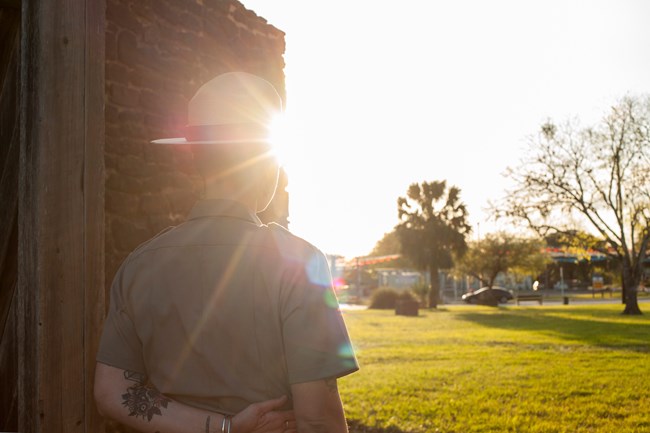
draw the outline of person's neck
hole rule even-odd
[[[242,191],[235,188],[229,188],[222,186],[224,185],[206,184],[205,190],[204,199],[209,200],[227,200],[237,202],[245,206],[252,211],[256,213],[257,205],[257,199],[249,191]]]

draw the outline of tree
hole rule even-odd
[[[540,234],[563,233],[570,236],[576,219],[591,227],[604,243],[597,249],[621,263],[622,295],[625,305],[624,314],[641,314],[637,300],[637,290],[643,274],[643,267],[650,241],[650,96],[641,98],[626,97],[619,101],[602,121],[592,128],[580,128],[576,122],[568,122],[561,126],[548,122],[542,125],[539,135],[531,138],[530,157],[517,168],[509,169],[508,174],[515,180],[515,187],[509,191],[499,214],[525,221]]]
[[[388,265],[384,263],[380,264],[381,268],[388,266],[394,268],[412,268],[413,264],[407,258],[403,256],[400,242],[395,230],[385,233],[383,237],[376,244],[369,256],[387,256],[397,254],[402,255],[398,258],[390,261]]]
[[[376,243],[373,249],[370,254],[372,256],[380,256],[384,255],[397,254],[401,253],[401,246],[398,238],[394,229],[392,231],[385,233],[383,237]]]
[[[467,210],[465,205],[460,199],[460,189],[454,186],[447,189],[446,181],[433,181],[420,184],[416,183],[410,185],[407,191],[407,197],[398,197],[398,217],[400,222],[395,228],[396,235],[400,242],[402,254],[418,268],[429,272],[431,287],[429,293],[429,307],[436,308],[439,298],[439,287],[438,270],[452,267],[454,256],[462,256],[467,247],[465,239],[466,235],[470,233],[471,229],[467,222]]]
[[[528,274],[537,275],[544,270],[550,258],[544,251],[543,242],[535,239],[520,238],[504,232],[486,235],[483,239],[470,244],[467,252],[457,264],[456,273],[464,275],[469,275],[479,279],[483,285],[491,288],[498,274],[510,272],[518,274]]]

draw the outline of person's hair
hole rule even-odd
[[[253,191],[261,197],[268,195],[268,201],[272,198],[277,183],[278,173],[278,164],[271,152],[271,147],[265,143],[231,143],[227,144],[193,144],[191,148],[195,164],[198,172],[204,178],[206,183],[218,183],[244,191]]]

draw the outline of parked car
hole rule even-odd
[[[504,288],[495,286],[491,288],[487,287],[484,287],[473,292],[470,292],[462,295],[462,300],[470,304],[474,304],[493,305],[505,303],[513,299],[512,293]]]

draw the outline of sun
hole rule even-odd
[[[279,163],[287,172],[291,172],[293,167],[294,170],[300,162],[300,142],[297,122],[292,117],[289,113],[285,112],[274,117],[271,124],[270,135],[270,139],[272,147],[272,151]]]

